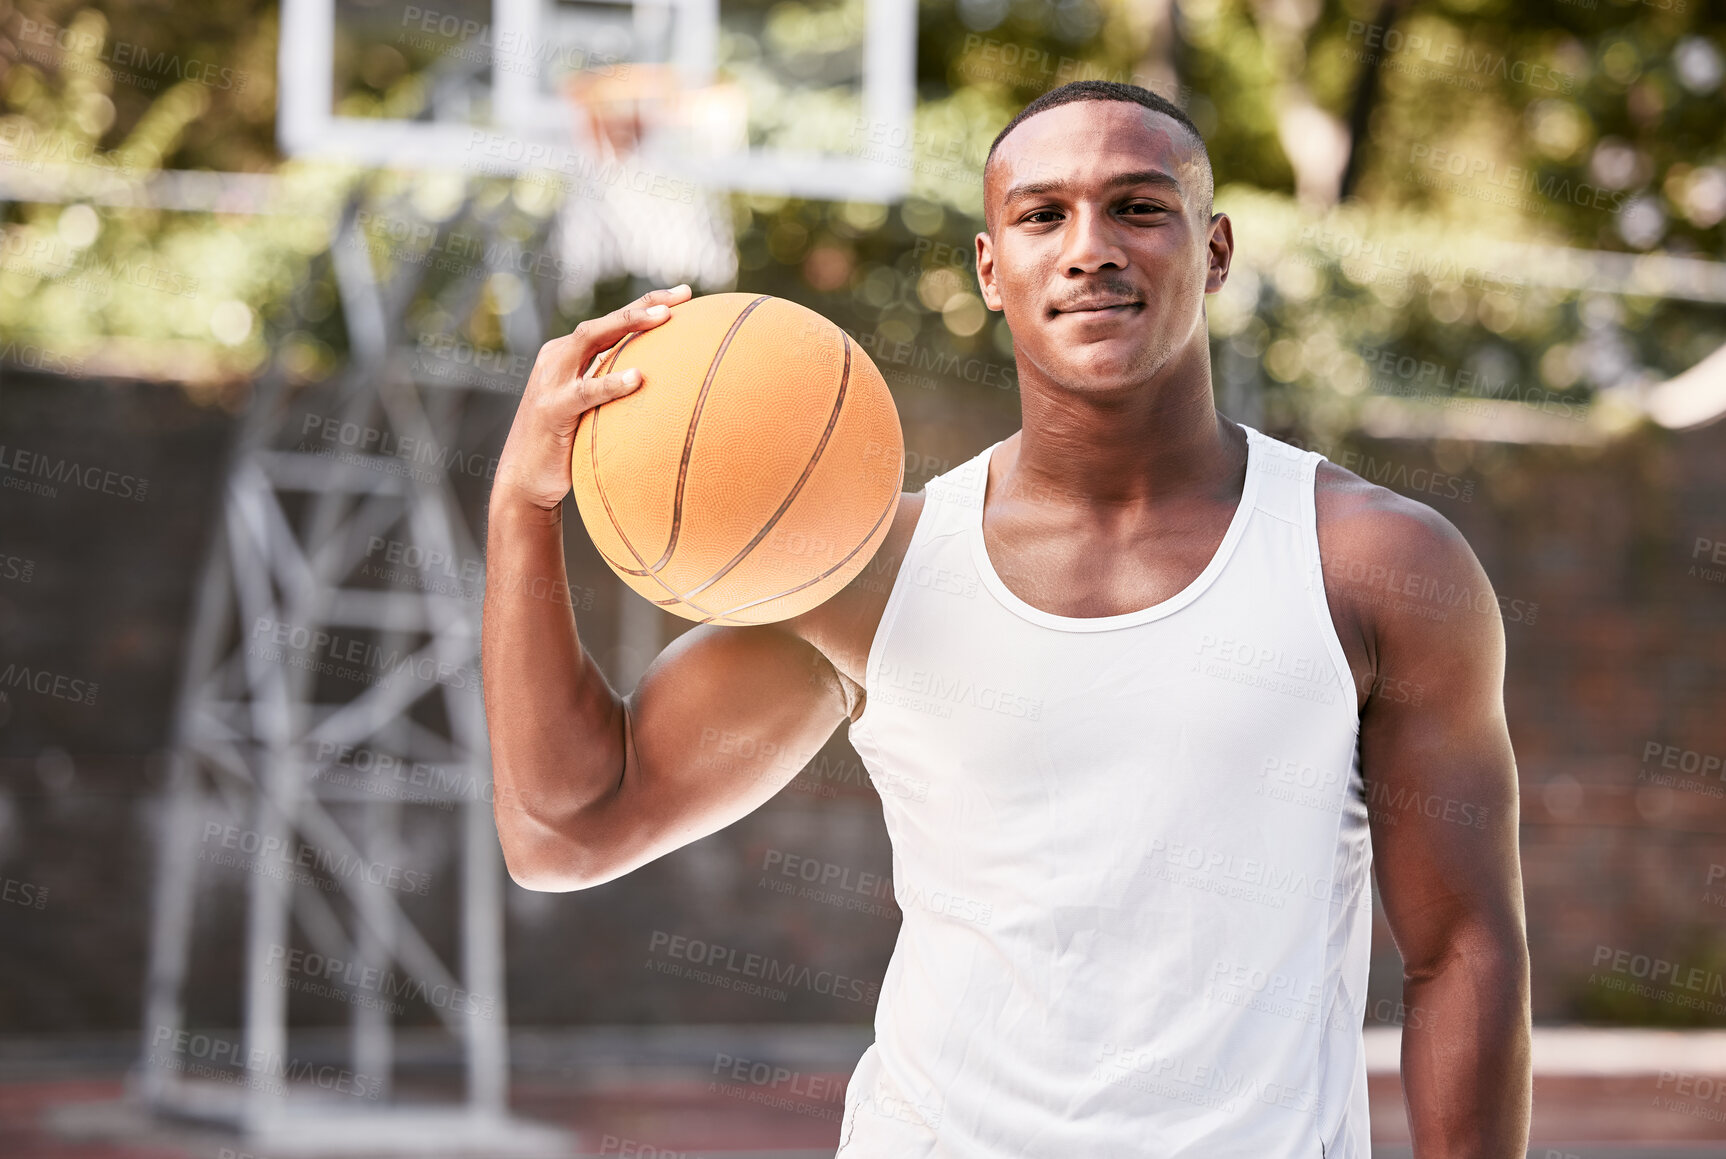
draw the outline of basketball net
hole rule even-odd
[[[735,84],[686,87],[672,65],[631,62],[607,76],[585,71],[567,77],[561,89],[572,110],[571,128],[576,148],[594,161],[564,205],[563,256],[578,286],[626,273],[660,284],[723,285],[736,278],[737,257],[730,213],[724,199],[701,182],[699,159],[742,152],[747,146],[745,95]],[[677,172],[654,158],[676,158]]]

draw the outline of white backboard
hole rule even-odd
[[[306,0],[283,0],[278,135],[287,154],[343,156],[379,166],[501,172],[568,171],[596,161],[597,148],[565,90],[572,78],[608,84],[656,70],[696,96],[677,106],[695,111],[679,121],[651,117],[631,164],[704,187],[833,199],[891,201],[905,195],[910,168],[865,147],[868,141],[909,140],[915,95],[916,0],[807,0],[794,7],[761,0]],[[422,68],[429,84],[392,95],[397,107],[383,108],[379,95],[405,63],[408,74]]]

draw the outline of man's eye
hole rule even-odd
[[[1051,209],[1036,211],[1024,218],[1027,222],[1040,223],[1059,219],[1059,212]]]
[[[1123,208],[1123,212],[1141,215],[1151,213],[1167,212],[1165,207],[1152,203],[1133,203]]]

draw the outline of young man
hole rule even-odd
[[[1516,774],[1502,706],[1503,634],[1486,576],[1458,532],[1432,510],[1217,415],[1213,403],[1203,298],[1225,284],[1234,244],[1197,131],[1177,108],[1137,87],[1080,81],[1036,100],[997,137],[985,170],[986,231],[975,239],[981,292],[1012,326],[1023,429],[904,500],[868,577],[808,614],[774,626],[692,630],[665,650],[627,699],[616,695],[582,647],[568,606],[488,593],[483,662],[503,846],[513,878],[528,888],[566,890],[602,883],[745,816],[785,784],[842,721],[882,793],[904,923],[879,998],[875,1037],[849,1087],[839,1158],[1152,1156],[1158,1159],[1353,1159],[1370,1154],[1362,1027],[1371,929],[1370,865],[1405,966],[1402,1074],[1417,1153],[1427,1159],[1505,1159],[1525,1153],[1530,1090],[1527,966],[1518,859]],[[595,356],[688,294],[660,290],[543,348],[508,440],[491,503],[489,573],[563,579],[560,521],[574,427],[582,411],[637,387],[634,379],[581,377]],[[747,734],[776,757],[721,773],[698,761],[703,729]],[[1480,592],[1465,611],[1421,593]],[[917,583],[944,570],[961,583]]]

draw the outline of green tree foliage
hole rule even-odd
[[[1184,103],[1207,134],[1224,206],[1235,213],[1242,243],[1234,287],[1211,307],[1220,396],[1242,416],[1328,438],[1350,428],[1382,394],[1507,399],[1573,418],[1603,391],[1629,395],[1692,364],[1721,342],[1720,304],[1673,296],[1667,266],[1615,279],[1584,263],[1570,279],[1546,277],[1538,254],[1570,250],[1719,257],[1726,225],[1726,160],[1720,138],[1723,29],[1696,0],[1311,0],[1179,0],[923,0],[918,9],[917,112],[911,139],[890,141],[854,116],[862,0],[730,0],[721,71],[751,92],[754,135],[884,157],[908,169],[914,197],[896,207],[734,195],[741,286],[808,300],[860,339],[912,395],[926,385],[1012,407],[1012,390],[968,380],[1011,372],[1011,335],[980,307],[969,257],[981,219],[981,161],[996,131],[1023,103],[1064,81],[1092,77],[1145,82]],[[159,168],[281,172],[295,179],[295,216],[269,220],[127,209],[113,204],[10,204],[4,223],[12,250],[61,247],[52,261],[13,257],[0,270],[6,329],[82,352],[113,336],[204,344],[217,368],[247,374],[268,356],[291,356],[311,374],[340,358],[341,334],[317,281],[319,236],[358,174],[283,163],[274,146],[275,7],[249,0],[199,4],[48,1],[4,10],[13,47],[0,80],[0,150],[27,169],[70,157],[138,181]],[[357,32],[337,45],[336,95],[347,114],[411,116],[427,102],[428,78],[458,46],[403,37],[397,7],[354,2],[341,7]],[[1325,139],[1290,128],[1289,108],[1304,103],[1329,127],[1347,158],[1344,205],[1295,194]],[[168,310],[140,294],[92,292],[100,271],[130,260],[197,279],[197,292]],[[622,281],[568,306],[567,322],[642,288]],[[482,316],[449,322],[474,342],[495,336],[496,326]]]

